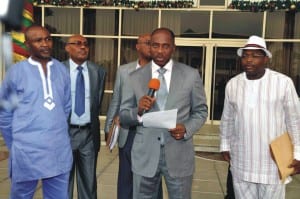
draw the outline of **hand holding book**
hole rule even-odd
[[[117,115],[113,120],[112,126],[111,127],[108,133],[108,135],[106,141],[106,146],[108,146],[109,150],[112,151],[112,150],[116,144],[118,139],[119,133],[119,127],[120,125],[119,118]]]
[[[295,159],[294,159],[292,163],[292,164],[289,165],[289,168],[293,168],[294,170],[294,172],[290,175],[293,175],[300,174],[300,161]]]

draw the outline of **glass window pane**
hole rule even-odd
[[[108,90],[113,90],[113,84],[114,84],[117,67],[117,53],[118,43],[117,39],[101,39],[89,38],[88,41],[90,45],[90,60],[104,67],[107,73],[105,89]]]
[[[198,12],[190,11],[162,11],[162,22],[161,20],[162,27],[166,27],[171,29],[177,37],[189,37],[208,38],[209,26],[209,18],[210,20],[209,12],[205,11]]]
[[[269,38],[274,39],[272,38],[281,39],[299,39],[300,37],[300,14],[295,12],[281,12],[277,11],[279,12],[267,12],[266,29],[266,38]]]
[[[136,49],[136,39],[123,39],[121,43],[121,59],[120,61],[121,65],[124,64],[137,60],[138,57]]]
[[[213,28],[212,37],[215,38],[247,38],[251,35],[255,35],[262,36],[263,17],[263,13],[241,12],[231,12],[215,11],[213,14]]]
[[[100,115],[104,115],[106,116],[108,111],[109,105],[111,101],[112,97],[112,93],[104,93],[103,97],[100,111]],[[102,125],[102,127],[103,129],[104,125]]]
[[[299,39],[300,39],[300,13],[298,12],[296,12],[295,15],[295,21],[294,28],[295,28],[294,37],[292,38]]]
[[[270,68],[274,70],[285,74],[292,78],[293,81],[295,85],[298,95],[300,95],[300,43],[294,43],[272,42],[268,42],[267,45],[272,54],[272,58],[270,62]]]
[[[42,16],[41,7],[33,7],[33,11],[34,15],[33,13],[34,21],[34,23],[37,24],[41,25],[42,23]]]
[[[80,9],[76,8],[45,8],[45,26],[49,29],[51,33],[62,34],[79,34],[80,32]]]
[[[118,10],[114,10],[108,9],[110,10],[102,9],[84,9],[83,12],[83,18],[84,18],[83,22],[84,26],[84,31],[83,29],[84,34],[93,35],[117,35],[118,33],[118,28],[119,12]]]
[[[205,66],[205,62],[204,47],[200,47],[182,46],[176,46],[176,49],[174,54],[173,55],[173,59],[177,61],[188,65],[193,67],[194,68],[198,69],[199,73],[202,78],[202,79],[204,83],[203,71],[205,71],[204,66]]]
[[[198,0],[200,1],[200,5],[205,6],[209,5],[212,6],[224,6],[225,4],[225,0]]]
[[[266,38],[284,38],[284,34],[285,18],[285,12],[269,12],[267,13],[266,26]],[[276,23],[273,22],[277,21],[276,22]]]
[[[154,29],[158,27],[158,11],[156,10],[139,10],[138,12],[134,10],[124,10],[123,12],[122,25],[122,35],[130,36],[134,36],[146,33],[151,33]]]

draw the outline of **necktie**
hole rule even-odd
[[[168,94],[168,91],[165,78],[164,79],[164,74],[167,70],[165,68],[161,68],[157,70],[159,74],[158,78],[160,81],[160,87],[158,91],[157,92],[156,99],[157,97],[157,103],[159,107],[160,110],[164,110],[164,108]]]
[[[83,67],[79,66],[77,68],[78,71],[76,81],[75,98],[75,113],[80,117],[85,111],[85,92],[84,79],[83,72],[82,74]]]
[[[165,105],[168,94],[168,91],[165,78],[164,79],[164,74],[166,71],[166,69],[165,68],[161,68],[157,70],[159,74],[158,78],[160,82],[160,87],[158,91],[157,92],[156,97],[156,101],[158,105],[160,110],[164,110]],[[161,132],[160,144],[163,145],[165,144],[165,139],[164,132]]]

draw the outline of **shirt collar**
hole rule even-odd
[[[137,61],[136,69],[137,69],[141,68],[141,64],[140,66],[139,61]]]
[[[171,72],[172,70],[173,65],[173,61],[171,58],[168,63],[167,61],[167,63],[164,67],[167,71],[165,72]],[[158,69],[162,67],[158,66],[152,59],[152,72],[157,72]]]
[[[33,60],[31,56],[28,58],[28,62],[33,65],[41,65],[41,63],[34,60]],[[50,67],[53,63],[52,59],[47,62],[47,67],[49,65]]]
[[[70,57],[69,61],[70,65],[70,71],[77,71],[78,64],[76,64]],[[82,66],[83,67],[83,71],[86,71],[87,69],[87,61],[83,62],[80,66]]]

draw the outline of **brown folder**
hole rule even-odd
[[[280,177],[283,183],[284,182],[286,178],[292,174],[294,170],[293,168],[288,168],[288,167],[292,162],[294,158],[293,157],[293,145],[290,138],[289,134],[286,132],[284,134],[276,138],[271,142],[270,146],[273,157],[277,165]]]

